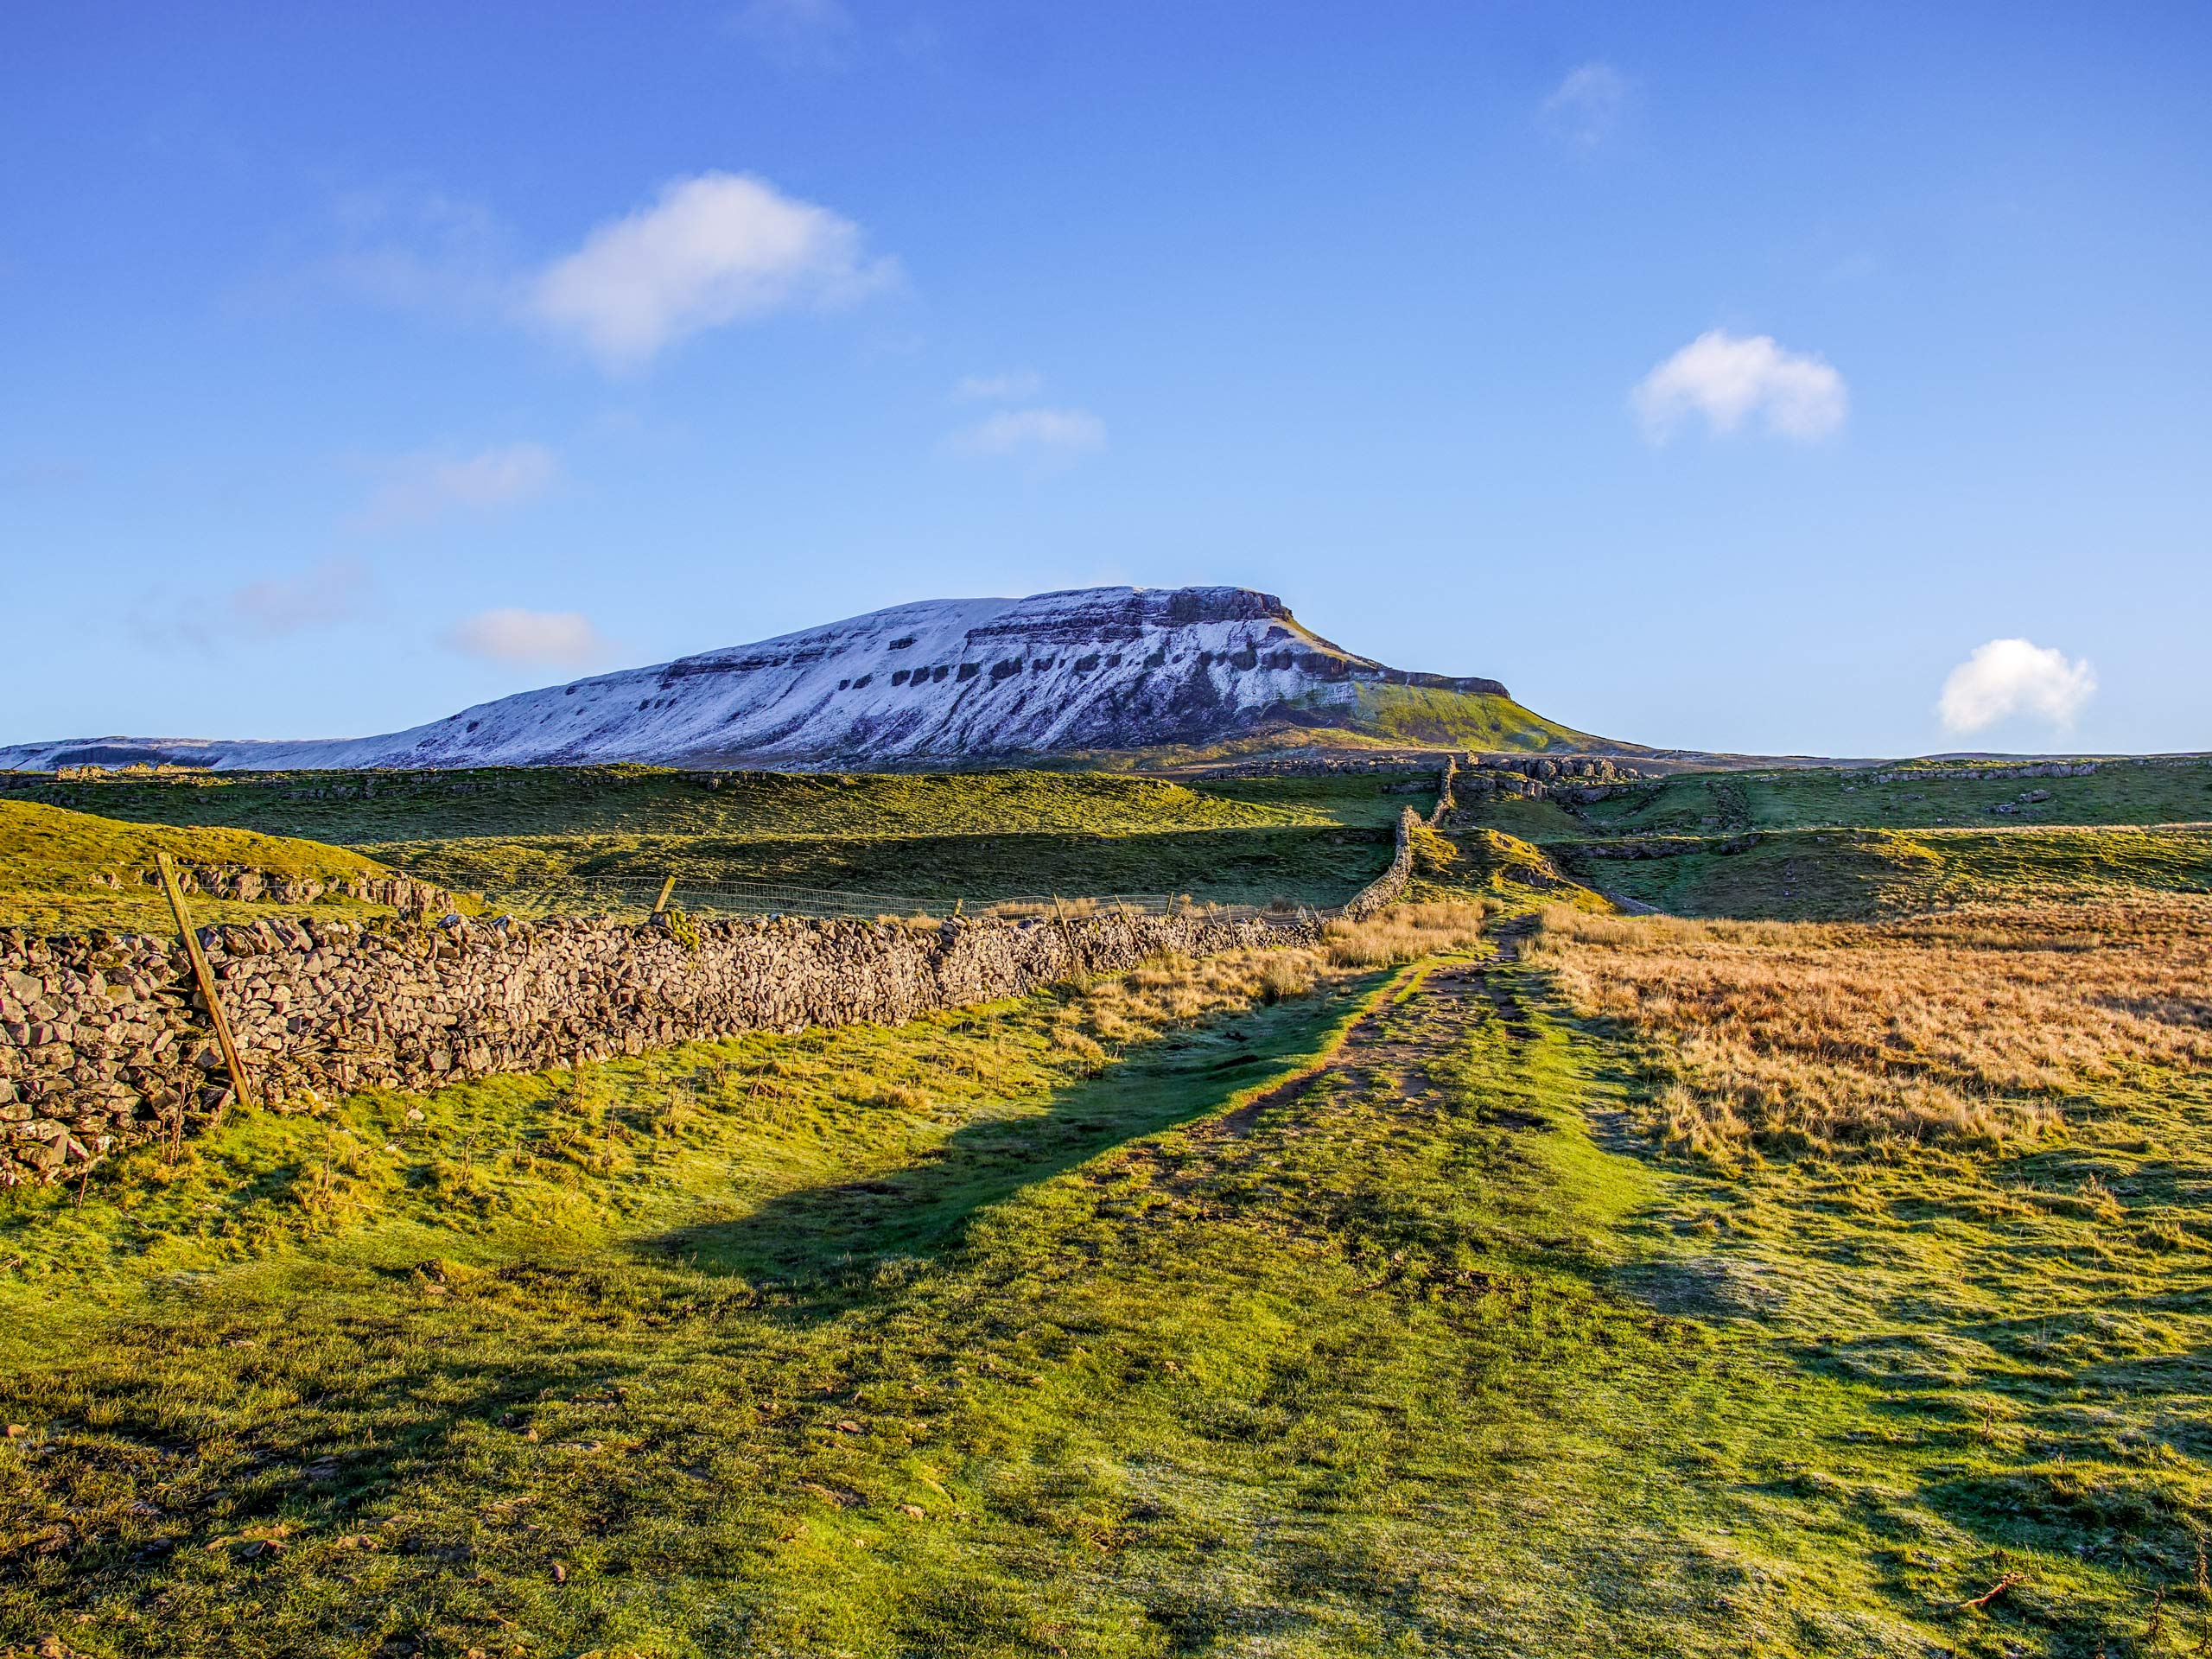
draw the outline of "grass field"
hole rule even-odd
[[[2080,778],[1938,779],[1902,772],[1895,782],[1877,783],[1875,768],[1682,773],[1577,806],[1502,798],[1481,808],[1476,821],[1534,840],[1574,839],[1597,834],[1726,834],[1753,829],[1856,828],[1913,830],[1953,827],[2117,826],[2212,822],[2212,762],[2170,765],[2107,763],[2096,773]],[[2049,798],[2038,803],[2022,798],[2039,791]],[[1993,813],[1999,804],[2015,808],[2010,814]]]
[[[1419,907],[1315,951],[1173,963],[899,1027],[755,1036],[592,1068],[337,1101],[322,1117],[235,1116],[168,1166],[140,1154],[73,1192],[24,1189],[1,1198],[0,1529],[0,1640],[88,1655],[822,1656],[1465,1654],[2131,1659],[2212,1649],[2212,830],[2183,822],[1830,827],[1746,793],[1740,817],[1692,813],[1676,857],[1594,858],[1598,826],[1555,807],[1417,846]],[[809,836],[843,881],[1213,867],[1216,884],[1339,880],[1387,856],[1375,780],[1245,780],[1170,810],[1285,813],[1267,821]],[[764,859],[809,838],[614,823],[487,831],[499,858],[548,840],[555,861]],[[480,842],[423,804],[415,858],[464,859]],[[1618,917],[1571,877],[1678,913]]]
[[[111,774],[88,781],[10,781],[11,797],[115,820],[313,837],[455,890],[563,890],[600,877],[766,883],[981,905],[1007,896],[1186,893],[1217,903],[1339,904],[1388,865],[1392,826],[1407,802],[1433,786],[1434,772],[1177,782],[1097,774],[1026,772],[931,775],[725,774],[711,790],[700,776],[643,766],[395,774],[211,774],[154,779]]]
[[[1681,915],[1783,919],[1859,918],[1903,914],[2026,895],[2084,901],[2126,893],[2212,892],[2212,827],[2176,825],[2148,828],[1796,831],[1762,833],[1754,846],[1726,851],[1732,837],[1707,836],[1689,843],[1700,849],[1650,860],[1596,856],[1605,844],[1551,840],[1543,846],[1564,870],[1608,893]]]

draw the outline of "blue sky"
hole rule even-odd
[[[8,620],[0,741],[92,734],[315,736],[391,730],[590,667],[652,662],[909,600],[1117,582],[1260,586],[1340,644],[1402,666],[1497,676],[1547,715],[1624,739],[1766,752],[2212,747],[2212,12],[2200,4],[946,4],[737,0],[703,5],[14,7],[0,28],[0,586]]]

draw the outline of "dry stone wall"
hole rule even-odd
[[[1362,920],[1402,899],[1410,881],[1413,870],[1413,835],[1424,821],[1413,807],[1404,809],[1397,823],[1393,861],[1384,873],[1344,906],[1340,913],[1345,919]]]
[[[200,930],[254,1090],[278,1109],[311,1109],[315,1096],[368,1086],[426,1087],[446,1080],[604,1058],[678,1041],[859,1021],[899,1022],[931,1010],[1017,995],[1076,973],[1121,969],[1164,950],[1207,954],[1237,947],[1313,943],[1319,919],[1237,920],[1103,912],[1065,919],[950,921],[921,930],[902,923],[773,918],[703,921],[682,926],[476,921],[452,916],[432,926],[277,918]],[[202,1125],[229,1103],[229,1084],[181,944],[139,936],[41,939],[0,930],[0,1186],[67,1176],[116,1148]]]

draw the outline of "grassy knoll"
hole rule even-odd
[[[316,881],[340,887],[359,877],[385,874],[380,865],[355,852],[302,840],[232,830],[175,829],[124,822],[23,801],[0,799],[0,925],[40,932],[103,927],[128,931],[169,931],[175,926],[165,898],[155,882],[157,852],[193,866],[242,867],[272,877]],[[219,899],[196,893],[191,900],[196,919],[239,921],[285,910],[282,904]],[[321,902],[367,914],[378,909],[340,898]]]
[[[1545,847],[1561,868],[1599,890],[1681,915],[1789,919],[1897,915],[2026,894],[2080,901],[2132,892],[2212,891],[2212,828],[2179,825],[2152,828],[1957,830],[1901,832],[1847,830],[1762,833],[1751,846],[1737,849],[1732,837],[1707,835],[1686,843],[1698,849],[1651,860],[1605,857],[1605,844],[1551,841]]]

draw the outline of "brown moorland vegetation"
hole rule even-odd
[[[2063,1135],[2067,1096],[2144,1065],[2194,1070],[2212,1059],[2212,897],[2147,895],[2090,905],[1982,906],[1886,924],[1781,923],[1596,916],[1556,906],[1546,911],[1532,952],[1579,1014],[1617,1020],[1651,1043],[1668,1080],[1657,1096],[1667,1141],[1723,1164],[1747,1154],[1913,1142],[1993,1147]]]

